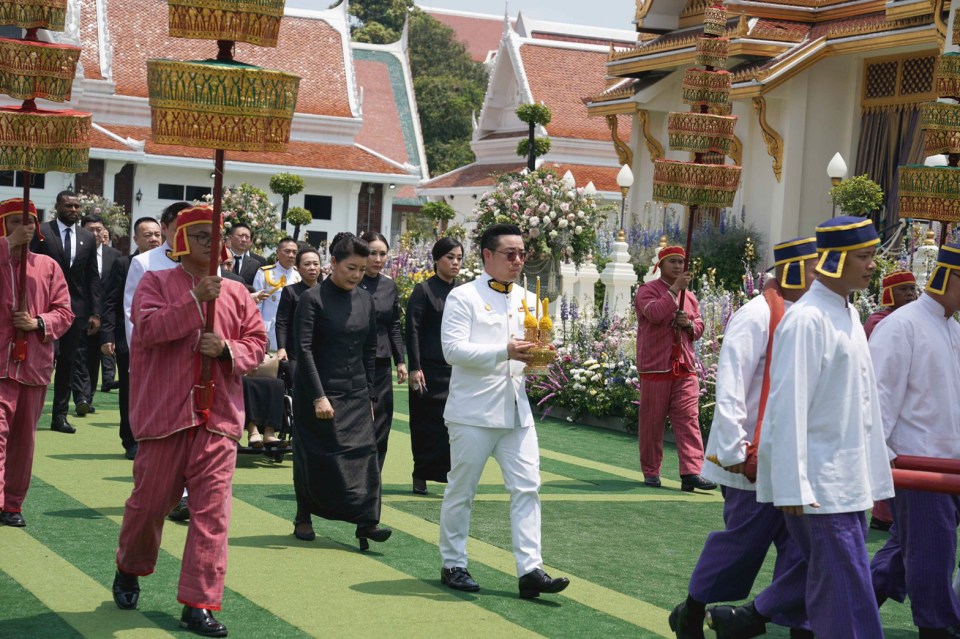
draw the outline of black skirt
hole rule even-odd
[[[382,470],[387,450],[394,409],[392,375],[393,371],[390,358],[377,358],[376,362],[374,382],[374,390],[377,400],[374,410],[374,428],[376,436],[379,469]]]
[[[284,406],[284,396],[286,391],[284,382],[278,378],[256,377],[243,377],[243,386],[244,405],[247,423],[254,422],[260,429],[270,427],[279,431],[282,425]]]
[[[327,392],[334,411],[334,419],[322,420],[316,418],[312,400],[301,393],[297,394],[294,404],[294,481],[298,504],[298,516],[308,513],[328,519],[344,521],[361,525],[373,525],[379,522],[381,506],[379,466],[368,392],[366,388],[349,393]]]
[[[411,444],[414,461],[413,478],[427,480],[446,483],[450,468],[450,449],[448,432],[443,418],[443,414],[449,390],[451,367],[447,365],[424,362],[422,368],[426,383],[427,390],[421,394],[413,389],[409,391],[410,423]]]

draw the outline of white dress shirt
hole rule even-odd
[[[705,461],[701,474],[706,479],[732,488],[755,491],[757,487],[742,474],[728,472],[722,468],[744,462],[747,457],[747,447],[753,440],[759,409],[769,332],[770,318],[769,305],[763,295],[758,295],[743,306],[730,318],[725,328],[716,377],[716,397],[713,420],[705,452]],[[785,309],[789,309],[793,303],[785,300]],[[716,457],[720,465],[706,459]]]
[[[53,222],[57,226],[64,251],[66,251],[67,228],[70,230],[70,241],[71,245],[70,266],[72,266],[76,258],[78,245],[77,231],[77,227],[76,223],[72,225],[68,226],[58,219]]]
[[[876,373],[884,429],[890,460],[901,454],[939,458],[960,459],[960,374],[960,325],[951,317],[944,317],[944,307],[929,295],[922,295],[919,299],[895,311],[878,324],[871,337],[870,348]]]
[[[449,395],[444,412],[444,420],[455,424],[492,428],[531,427],[534,421],[525,390],[524,363],[508,359],[507,344],[511,338],[522,340],[524,335],[522,302],[525,296],[532,310],[535,297],[515,284],[510,294],[499,293],[488,286],[490,276],[484,273],[481,277],[453,289],[446,300],[441,327],[441,343],[445,359],[452,367]]]
[[[138,285],[146,272],[151,271],[159,271],[171,269],[177,266],[177,262],[170,259],[166,252],[172,250],[169,243],[165,242],[158,247],[137,255],[131,260],[125,285],[123,301],[126,333],[128,344],[132,344],[133,325],[131,318],[131,313],[133,298]]]
[[[893,497],[894,491],[886,450],[877,389],[867,340],[856,310],[842,297],[815,280],[809,291],[787,313],[776,331],[771,369],[771,382],[758,457],[757,499],[778,506],[804,506],[805,514],[827,514],[866,511],[874,502]],[[821,508],[810,508],[811,503],[819,503]]]
[[[273,293],[258,304],[268,335],[270,350],[277,350],[275,327],[275,320],[283,287],[299,282],[301,278],[295,267],[286,270],[277,262],[276,264],[260,268],[254,278],[253,285],[255,293],[265,290]],[[275,290],[267,283],[266,278],[268,272],[273,282],[279,282],[280,278],[284,278],[284,284]]]

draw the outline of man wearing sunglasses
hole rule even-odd
[[[558,593],[570,585],[567,578],[552,578],[542,570],[539,450],[534,421],[525,390],[524,366],[532,360],[533,343],[523,340],[524,307],[534,307],[538,300],[513,282],[520,276],[526,255],[521,231],[515,225],[497,224],[485,229],[479,242],[485,271],[479,278],[452,290],[446,301],[441,328],[441,341],[444,357],[452,367],[448,399],[443,416],[449,431],[451,466],[441,508],[440,523],[441,582],[452,589],[473,592],[480,588],[468,571],[466,547],[469,532],[471,509],[476,488],[487,461],[492,455],[499,463],[511,499],[510,518],[520,597],[528,600],[544,593]]]

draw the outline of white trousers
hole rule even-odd
[[[515,556],[518,577],[542,567],[541,546],[541,521],[539,451],[536,431],[533,427],[505,429],[470,426],[447,422],[450,441],[451,466],[441,508],[439,545],[443,568],[467,567],[466,545],[469,534],[471,510],[477,486],[487,461],[492,454],[500,466],[505,486],[511,497],[510,515],[513,551]]]

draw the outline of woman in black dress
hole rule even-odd
[[[367,539],[384,542],[393,531],[378,527],[381,508],[381,491],[373,413],[376,397],[373,384],[376,349],[376,315],[372,297],[357,287],[363,276],[369,249],[366,243],[351,234],[337,234],[331,248],[331,276],[301,296],[295,316],[298,361],[294,397],[294,481],[297,503],[294,534],[299,539],[314,540],[311,515],[354,523],[361,550],[368,547]]]
[[[446,483],[446,476],[450,469],[450,452],[448,432],[443,419],[443,413],[448,394],[451,368],[444,359],[441,346],[441,324],[446,297],[454,287],[463,257],[463,246],[456,238],[444,237],[434,244],[432,251],[436,274],[427,280],[416,285],[406,306],[406,344],[410,364],[409,385],[410,425],[411,443],[414,461],[413,480],[413,493],[427,495],[427,480]]]
[[[317,249],[308,246],[299,251],[296,258],[296,267],[301,277],[301,281],[285,287],[282,291],[275,320],[275,329],[278,347],[277,356],[281,362],[287,362],[285,366],[290,379],[295,378],[297,352],[294,325],[294,317],[299,300],[303,293],[317,285],[321,272],[321,258]]]
[[[378,399],[374,413],[374,419],[377,441],[379,468],[383,468],[393,416],[393,397],[391,357],[397,366],[397,381],[402,384],[407,378],[407,371],[404,361],[404,348],[401,327],[397,287],[391,278],[381,273],[389,250],[388,244],[384,236],[377,232],[369,231],[360,237],[368,244],[370,252],[364,277],[359,286],[373,296],[377,317],[377,346],[375,370],[375,392]]]

